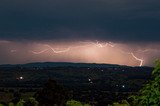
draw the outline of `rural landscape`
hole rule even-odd
[[[27,106],[33,106],[31,105],[38,106],[51,106],[54,104],[59,106],[63,105],[72,106],[83,106],[81,105],[90,106],[118,106],[118,104],[123,106],[133,106],[129,104],[136,103],[141,103],[141,105],[152,105],[159,104],[159,72],[160,68],[158,63],[156,68],[150,67],[133,67],[116,65],[106,64],[99,64],[65,63],[55,63],[49,62],[47,63],[33,63],[21,65],[1,65],[0,68],[1,77],[0,82],[1,80],[0,89],[0,95],[1,103],[7,104],[13,104],[17,106],[25,105],[25,101]],[[149,93],[150,92],[146,90],[155,90],[155,92],[150,91],[154,97],[148,97]],[[146,84],[153,84],[154,84],[148,87],[155,87],[153,88],[145,88]],[[138,98],[138,95],[143,96],[143,100]],[[137,99],[140,101],[133,100],[133,95]],[[139,91],[145,87],[144,91]],[[145,99],[149,99],[148,103]]]
[[[0,106],[160,106],[160,0],[0,0]]]

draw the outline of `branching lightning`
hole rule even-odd
[[[99,41],[97,41],[95,45],[98,47],[102,48],[107,46],[114,47],[116,45],[111,42],[99,43]]]
[[[37,51],[29,51],[32,52],[34,54],[40,54],[45,52],[49,50],[48,49],[44,49],[44,50],[36,52]]]
[[[58,54],[61,53],[67,52],[71,50],[72,49],[83,47],[85,47],[91,45],[91,44],[97,46],[95,47],[103,48],[109,45],[110,47],[114,47],[115,46],[112,42],[106,43],[108,42],[104,43],[99,43],[99,41],[96,41],[96,43],[94,42],[80,42],[83,43],[87,43],[88,45],[75,46],[66,48],[66,49],[61,50],[57,50],[55,49],[51,46],[47,44],[42,45],[47,47],[48,48],[40,51],[29,51],[32,52],[34,54],[41,54],[49,50],[52,50],[53,52]]]
[[[140,66],[142,66],[144,61],[143,59],[137,58],[133,53],[129,53],[137,60],[140,61],[139,67]]]
[[[107,45],[108,47],[108,43],[99,43],[99,41],[95,42],[97,43],[92,43],[96,45],[95,46],[102,48],[106,47]]]
[[[140,62],[139,66],[142,66],[144,61],[144,60],[139,58],[135,56],[133,52],[125,52],[121,50],[120,49],[121,53],[130,55],[136,60]]]
[[[117,47],[115,45],[117,44],[110,42],[102,42],[102,43],[96,40],[96,42],[89,41],[87,42],[79,42],[80,44],[80,46],[71,46],[67,48],[60,50],[58,47],[58,50],[54,48],[48,44],[46,44],[42,45],[47,47],[47,48],[41,51],[36,52],[38,51],[31,51],[32,53],[37,55],[40,54],[44,53],[45,52],[50,50],[54,53],[58,54],[67,52],[71,50],[79,48],[88,46],[92,46],[92,45],[99,48],[112,47],[112,48]],[[122,52],[121,53],[129,54],[130,55],[136,60],[140,62],[139,66],[142,66],[144,62],[144,60],[139,58],[135,56],[133,52],[126,52],[121,50],[121,49],[117,48],[118,51],[118,49]],[[141,51],[139,50],[140,51],[135,51],[135,53],[141,53],[149,51],[148,49]]]
[[[55,44],[57,45],[50,44],[52,43],[47,44],[43,43],[33,44],[33,47],[37,47],[40,49],[34,49],[27,51],[35,55],[44,54],[42,53],[47,53],[62,54],[67,52],[76,54],[77,51],[82,52],[81,54],[87,56],[89,55],[90,57],[94,56],[94,58],[99,58],[95,56],[101,56],[99,51],[103,50],[101,51],[103,51],[102,55],[106,53],[105,49],[112,51],[111,52],[107,54],[112,55],[112,54],[109,54],[113,52],[114,53],[115,51],[118,55],[123,57],[125,55],[121,55],[121,53],[126,54],[132,57],[132,59],[133,59],[138,62],[139,66],[145,65],[144,64],[145,60],[139,57],[139,55],[150,56],[150,54],[154,54],[152,53],[158,54],[160,53],[160,49],[150,48],[151,47],[140,49],[132,51],[134,50],[127,51],[129,50],[124,48],[126,47],[125,45],[111,42],[101,42],[97,40],[93,41],[81,41],[74,43],[74,42],[66,44],[64,48],[63,44],[57,48],[54,48],[59,45]],[[15,48],[15,46],[11,44],[14,44],[14,42],[2,40],[0,40],[0,45],[9,45],[7,50],[7,52],[9,48],[9,52],[14,54],[18,52],[21,52],[21,47],[19,48]],[[94,53],[94,52],[98,51],[98,52],[92,55],[91,56],[90,51]],[[86,55],[86,49],[88,54]],[[105,61],[104,58],[103,60]],[[126,61],[125,59],[124,61]],[[96,49],[97,48],[99,49]],[[87,60],[87,57],[86,58]]]
[[[70,50],[70,48],[69,48],[62,50],[56,50],[49,45],[47,44],[43,45],[49,48],[47,49],[45,49],[41,51],[36,52],[38,51],[30,51],[34,54],[41,54],[47,51],[52,50],[54,53],[59,54],[57,53],[62,53],[66,52]]]
[[[154,49],[145,49],[143,50],[139,50],[135,52],[140,53],[151,52],[159,52],[160,50]]]
[[[113,47],[116,45],[111,42],[104,42],[100,43],[97,39],[96,42],[96,43],[91,41],[85,42],[80,42],[80,43],[92,45],[95,45],[96,47],[103,48],[108,46]]]
[[[70,47],[66,48],[68,49],[60,50],[56,50],[49,45],[44,45],[51,49],[54,53],[61,53],[68,52],[70,49]]]

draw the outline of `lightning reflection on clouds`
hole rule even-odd
[[[138,65],[140,66],[147,65],[144,63],[148,63],[145,61],[149,59],[154,56],[149,56],[154,53],[157,56],[159,56],[159,50],[155,48],[146,48],[134,50],[127,48],[133,48],[126,44],[125,44],[109,42],[103,42],[95,40],[96,41],[84,41],[65,43],[64,42],[56,43],[49,42],[32,43],[25,47],[26,46],[25,44],[21,46],[18,44],[14,42],[8,43],[2,41],[3,45],[8,45],[6,46],[10,48],[10,55],[8,52],[8,55],[15,56],[13,57],[9,57],[15,59],[14,64],[15,62],[17,57],[16,56],[17,53],[26,58],[20,58],[19,56],[19,59],[29,59],[31,60],[26,60],[25,62],[28,61],[29,62],[42,60],[40,61],[56,61],[81,62],[100,63],[107,63],[114,64],[129,65],[134,66]],[[24,62],[23,60],[19,60],[21,63],[25,63]],[[11,55],[11,53],[15,54]],[[0,48],[0,49],[4,49],[2,48]],[[18,63],[18,59],[17,62]]]

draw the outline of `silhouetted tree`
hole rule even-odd
[[[40,106],[53,106],[55,105],[60,106],[64,106],[67,100],[68,96],[68,95],[62,86],[58,84],[57,83],[55,80],[49,79],[45,85],[42,90],[38,91],[35,95],[36,100],[39,102]]]
[[[4,102],[0,102],[0,106],[6,106],[8,105]]]
[[[37,102],[36,99],[32,97],[31,96],[28,100],[28,101],[25,102],[24,106],[39,106],[38,100]]]
[[[13,95],[13,98],[11,102],[14,104],[16,104],[20,101],[21,97],[21,94],[19,92],[15,92]]]
[[[134,106],[160,106],[160,61],[155,62],[157,63],[157,65],[153,71],[152,74],[152,79],[148,81],[148,83],[140,90],[139,95],[135,96],[133,96],[129,97],[134,100],[133,101]]]
[[[73,100],[68,101],[66,102],[66,106],[91,106],[88,104],[82,104],[81,102]]]

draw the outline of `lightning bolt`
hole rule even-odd
[[[35,52],[37,51],[29,51],[32,52],[34,54],[41,54],[49,50],[47,49],[41,51]]]
[[[144,60],[137,57],[132,53],[130,53],[136,60],[140,61],[139,67],[140,66],[142,66],[144,61]]]
[[[143,50],[139,50],[135,52],[140,53],[151,52],[159,52],[160,50],[154,49],[145,49]]]
[[[97,41],[96,46],[102,48],[107,46],[114,47],[116,47],[114,46],[116,45],[111,42],[99,43],[99,41]]]
[[[102,48],[108,46],[108,43],[99,43],[99,41],[95,42],[97,43],[92,43],[96,45],[95,46]]]
[[[116,44],[111,42],[104,42],[100,43],[100,42],[96,40],[96,42],[90,42],[92,41],[84,42],[80,42],[78,43],[83,44],[85,45],[75,46],[69,47],[62,50],[57,50],[55,49],[51,46],[47,44],[42,45],[47,47],[48,48],[41,51],[35,52],[37,51],[30,51],[34,54],[38,54],[36,55],[41,54],[47,51],[52,50],[54,54],[55,53],[58,54],[67,52],[73,49],[77,49],[77,48],[89,46],[93,45],[99,48],[103,48],[108,46],[114,48]],[[139,66],[142,66],[144,61],[144,60],[139,58],[134,55],[135,54],[131,52],[127,52],[120,50],[122,54],[123,53],[131,55],[135,60],[136,60],[140,62]],[[146,50],[144,50],[144,52],[148,51],[148,49]],[[142,51],[138,51],[136,52],[140,52]],[[119,49],[118,47],[117,49]]]
[[[89,42],[85,41],[87,42],[79,42],[82,43],[91,45],[95,45],[96,47],[103,48],[108,46],[113,47],[116,45],[111,42],[106,42],[100,43],[97,39],[95,44],[95,42],[87,41]]]
[[[111,42],[106,43],[108,42],[105,43],[99,43],[99,41],[96,41],[96,43],[94,42],[79,42],[82,43],[86,43],[89,45],[84,45],[72,47],[69,47],[63,50],[57,50],[53,48],[49,45],[48,44],[44,44],[44,47],[45,45],[48,49],[45,49],[41,51],[29,51],[32,52],[34,54],[41,54],[49,50],[49,49],[52,50],[53,52],[58,54],[61,53],[67,52],[71,50],[72,49],[83,47],[85,47],[91,45],[95,45],[96,47],[103,48],[109,45],[110,47],[114,47],[115,45]]]
[[[136,60],[140,62],[139,66],[142,66],[144,61],[144,60],[139,58],[135,56],[133,52],[125,52],[121,50],[120,49],[121,53],[130,55]]]
[[[110,42],[107,44],[111,47],[115,47],[116,44],[115,44],[111,42]]]
[[[70,47],[66,48],[68,49],[60,50],[56,50],[49,45],[46,45],[47,47],[51,49],[54,53],[61,53],[68,52],[70,49]]]
[[[57,53],[62,53],[66,52],[70,50],[70,48],[69,48],[62,50],[56,50],[49,45],[47,44],[43,45],[49,48],[47,49],[45,49],[41,51],[35,52],[37,51],[29,51],[32,52],[34,54],[41,54],[49,50],[52,50],[54,53],[59,54]]]

